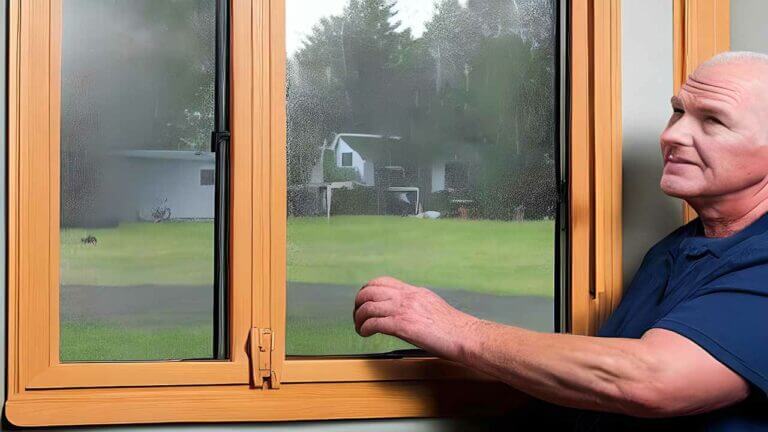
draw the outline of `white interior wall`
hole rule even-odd
[[[659,137],[671,114],[669,100],[673,92],[673,73],[672,2],[668,0],[624,0],[622,4],[622,112],[623,146],[623,269],[625,285],[630,281],[645,254],[651,246],[682,223],[682,205],[680,201],[668,197],[658,188],[662,167],[662,159],[660,155]]]
[[[762,0],[730,0],[731,26],[730,25],[731,50],[744,50],[761,52],[768,54],[768,25],[765,24],[768,19],[768,1]]]

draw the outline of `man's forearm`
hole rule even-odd
[[[462,334],[456,361],[493,376],[528,394],[552,403],[578,408],[634,414],[644,410],[646,383],[652,378],[656,368],[650,356],[646,355],[641,340],[631,339],[586,337],[577,335],[540,333],[477,319],[466,336]]]
[[[429,289],[409,285],[390,276],[371,280],[356,296],[353,316],[357,332],[364,337],[379,333],[398,337],[443,358],[463,363],[469,367],[493,376],[524,392],[549,402],[576,408],[615,412],[645,417],[661,417],[694,414],[720,408],[745,399],[750,390],[746,381],[715,359],[697,344],[674,332],[663,329],[650,329],[639,339],[590,337],[565,334],[541,333],[481,320],[455,309]]]

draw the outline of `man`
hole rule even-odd
[[[386,276],[367,283],[356,296],[354,318],[357,331],[362,337],[380,333],[396,336],[441,357],[473,367],[547,403],[565,407],[561,412],[578,413],[582,426],[598,427],[675,425],[683,431],[699,426],[715,430],[733,430],[748,426],[768,428],[768,405],[764,399],[768,390],[768,55],[735,51],[716,56],[695,71],[672,100],[673,115],[660,138],[664,167],[660,185],[666,194],[686,200],[700,217],[674,231],[649,250],[620,304],[595,337],[541,333],[481,320],[456,310],[432,292]]]

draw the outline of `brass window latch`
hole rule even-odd
[[[273,331],[268,328],[252,328],[250,333],[249,342],[249,349],[251,364],[251,377],[254,387],[265,389],[276,389],[280,387],[280,382],[276,373],[272,367],[272,357],[274,353],[274,345],[275,336]]]

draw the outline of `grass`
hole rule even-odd
[[[348,316],[338,317],[329,317],[321,319],[309,319],[305,317],[297,317],[287,320],[286,339],[286,353],[297,355],[321,355],[383,353],[399,349],[415,348],[413,346],[396,338],[379,334],[364,338],[356,333],[350,312]]]
[[[90,361],[128,361],[178,359],[212,358],[212,331],[210,325],[197,325],[174,328],[123,327],[103,322],[92,322],[82,323],[66,322],[61,325],[61,346],[60,359],[65,362]],[[412,348],[412,346],[395,338],[381,335],[363,338],[355,332],[351,320],[330,319],[324,322],[314,320],[296,319],[288,322],[287,353],[306,353],[314,355],[328,355],[340,353],[355,354],[386,352],[397,349]]]
[[[206,358],[212,357],[212,330],[210,325],[198,325],[173,328],[122,327],[107,323],[89,322],[64,322],[61,327],[60,342],[60,357],[62,361],[118,361]]]
[[[337,216],[330,219],[311,217],[288,219],[288,280],[295,282],[341,285],[354,289],[373,277],[387,274],[418,285],[510,296],[531,295],[551,298],[553,294],[554,224],[550,221],[509,222],[449,219],[431,220],[385,216]],[[64,229],[61,233],[61,276],[63,285],[110,286],[165,285],[212,285],[212,224],[208,222],[166,222],[162,223],[129,223],[106,229]],[[161,326],[122,325],[94,319],[86,314],[75,321],[63,321],[61,333],[62,359],[66,361],[87,360],[134,360],[211,357],[211,325],[169,323]],[[410,346],[389,336],[362,338],[355,333],[349,316],[310,316],[300,308],[292,309],[288,303],[287,352],[320,354],[381,352]],[[97,245],[83,244],[81,239],[90,235],[97,237]]]
[[[550,221],[505,222],[449,219],[431,220],[385,216],[336,216],[329,220],[313,217],[288,219],[288,278],[292,281],[360,286],[369,279],[386,274],[400,278],[414,284],[497,294],[553,296],[553,268],[554,224]],[[213,277],[212,223],[208,222],[168,222],[162,223],[126,223],[117,228],[95,229],[64,229],[61,233],[61,276],[63,285],[102,285],[106,286],[157,285],[210,285]],[[97,237],[97,245],[83,244],[80,240],[89,235]]]
[[[328,221],[324,218],[288,218],[288,279],[292,281],[360,286],[369,279],[385,274],[400,278],[413,284],[496,294],[553,296],[554,222],[547,221],[506,222],[450,219],[432,220],[386,216],[335,216]]]
[[[115,228],[91,229],[62,229],[61,234],[61,284],[66,285],[101,285],[105,286],[160,285],[211,285],[213,278],[213,224],[209,222],[164,222],[160,223],[125,223]],[[90,235],[96,237],[97,244],[85,244],[80,240]]]

